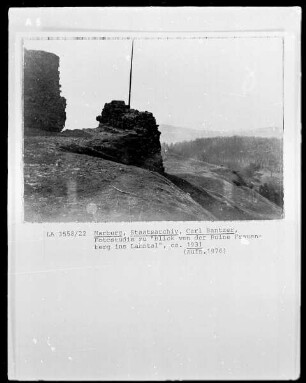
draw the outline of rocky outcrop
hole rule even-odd
[[[131,110],[128,105],[126,105],[124,101],[113,101],[105,104],[100,116],[95,117],[97,121],[100,122],[100,126],[104,124],[113,126],[114,127],[122,129],[126,129],[127,128],[124,124],[123,119],[124,121],[124,116],[130,112]]]
[[[159,174],[142,168],[100,158],[102,151],[96,150],[97,156],[85,155],[87,150],[94,150],[89,145],[86,137],[64,135],[65,132],[48,136],[26,136],[24,142],[24,205],[26,222],[124,222],[157,221],[228,221],[282,219],[282,209],[250,188],[236,185],[233,181],[235,177],[230,169],[197,160],[170,156],[163,162],[167,173]],[[73,142],[80,152],[59,150],[64,141],[69,148]],[[105,134],[105,142],[112,143]]]
[[[66,118],[66,99],[61,96],[59,76],[59,57],[55,54],[43,51],[29,50],[24,50],[24,130],[25,134],[32,134],[36,131],[40,132],[44,131],[53,132],[59,132],[63,130]]]
[[[96,118],[100,123],[98,129],[112,134],[112,144],[105,146],[104,150],[106,154],[117,158],[120,162],[141,167],[162,173],[164,172],[163,162],[161,153],[160,134],[156,121],[152,113],[148,112],[141,112],[131,108],[122,101],[113,101],[110,103],[106,103],[102,111],[101,115]]]
[[[69,146],[74,139],[79,148],[85,150],[86,145],[82,146],[82,139],[74,136],[64,136],[60,133],[47,136],[26,136],[24,148],[24,216],[25,222],[104,222],[175,221],[187,220],[192,221],[214,220],[214,216],[192,199],[189,194],[182,191],[162,175],[139,167],[127,165],[113,161],[68,151],[59,150],[59,143],[61,146],[65,140]]]
[[[62,150],[93,156],[129,165],[133,165],[161,173],[164,172],[163,162],[161,152],[161,147],[159,139],[160,135],[156,121],[152,113],[146,112],[140,112],[137,110],[131,109],[122,101],[114,101],[106,104],[101,114],[97,119],[100,123],[96,129],[85,129],[81,132],[69,131],[65,131],[59,136],[72,138],[68,141],[64,141],[60,146]]]

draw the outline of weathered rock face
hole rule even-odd
[[[113,101],[105,104],[103,109],[100,115],[96,117],[96,120],[100,122],[100,124],[107,124],[117,128],[124,129],[123,121],[124,115],[128,113],[130,109],[128,105],[126,105],[124,101]]]
[[[66,118],[66,99],[60,95],[59,70],[59,57],[55,54],[43,51],[25,50],[24,53],[24,130],[25,134],[36,130],[40,131],[59,132],[63,130]]]
[[[117,158],[120,162],[145,168],[162,173],[164,172],[163,162],[161,153],[160,134],[156,121],[152,113],[146,112],[140,112],[127,106],[124,101],[113,101],[110,103],[106,103],[102,112],[96,119],[100,122],[99,126],[99,130],[113,132],[112,145],[104,145],[104,152],[112,156]]]

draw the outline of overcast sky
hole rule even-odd
[[[196,129],[223,130],[247,130],[275,126],[282,127],[282,42],[280,38],[247,38],[221,38],[166,40],[135,40],[134,49],[132,96],[131,107],[141,110],[153,112],[158,124],[168,124]],[[25,48],[43,50],[57,54],[60,58],[60,72],[63,96],[67,99],[67,118],[65,127],[69,129],[97,127],[96,116],[100,114],[105,103],[114,100],[128,100],[128,91],[131,45],[131,40],[56,40],[54,41],[25,41]]]

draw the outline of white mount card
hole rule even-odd
[[[9,306],[8,369],[10,380],[227,380],[298,379],[300,372],[300,34],[301,12],[300,8],[238,8],[153,7],[146,8],[10,8],[9,85],[9,199],[8,203],[9,257]]]

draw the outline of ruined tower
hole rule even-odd
[[[40,131],[59,132],[63,130],[66,118],[66,99],[61,96],[59,72],[59,57],[55,54],[43,51],[29,50],[24,49],[24,86],[23,90],[24,102],[24,131],[26,135],[30,131]]]

